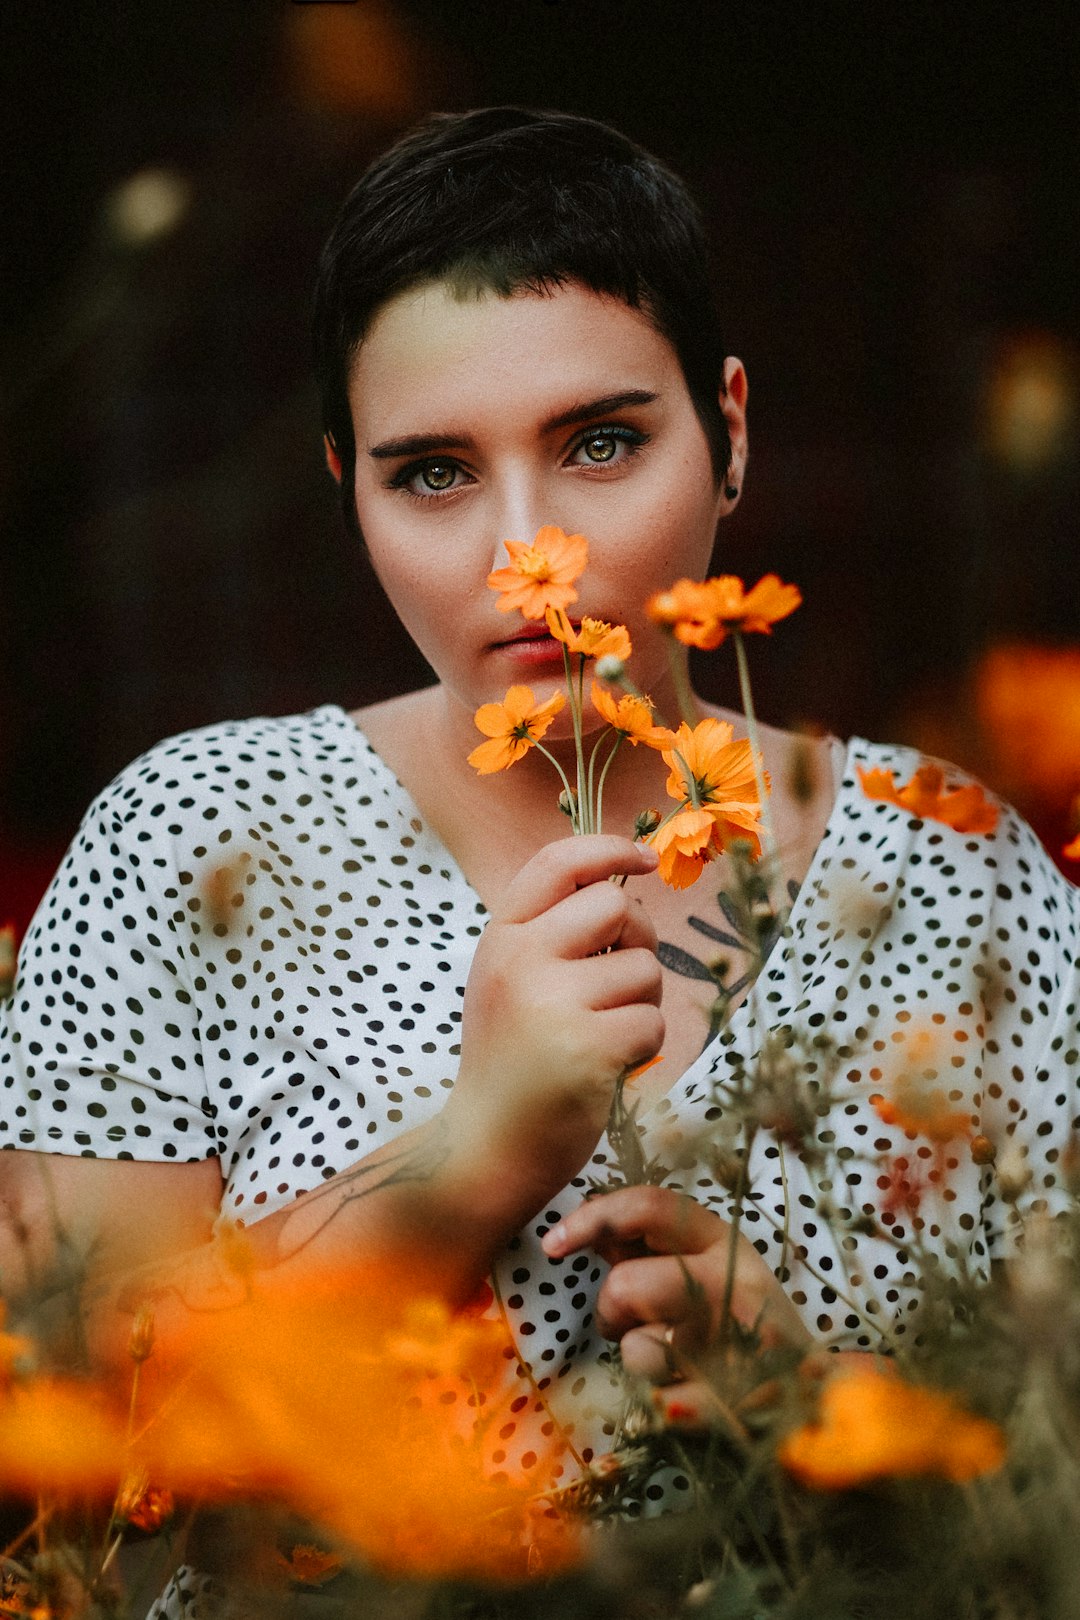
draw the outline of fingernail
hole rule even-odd
[[[658,866],[659,862],[659,857],[657,852],[652,845],[639,845],[642,854],[645,858],[646,865],[650,868],[654,868]]]
[[[558,1252],[567,1244],[569,1235],[565,1223],[560,1223],[542,1237],[541,1243],[546,1253],[553,1254]]]

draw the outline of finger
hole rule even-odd
[[[660,1322],[655,1322],[628,1330],[620,1340],[620,1357],[624,1370],[630,1375],[660,1386],[668,1385],[686,1378],[694,1372],[693,1360],[680,1346],[676,1326]]]
[[[655,1391],[654,1405],[667,1426],[677,1428],[695,1429],[722,1427],[730,1432],[733,1421],[732,1414],[709,1383],[703,1379],[689,1379]]]
[[[565,959],[577,959],[621,947],[627,931],[642,937],[643,931],[634,913],[633,903],[623,890],[603,880],[577,890],[526,925],[531,936],[541,947]]]
[[[643,1240],[655,1254],[697,1253],[716,1242],[729,1231],[728,1224],[688,1196],[667,1188],[637,1185],[585,1201],[547,1234],[543,1242],[547,1253],[557,1258],[586,1247],[595,1249],[602,1257],[613,1261],[634,1244]]]
[[[596,1322],[604,1337],[620,1341],[634,1329],[657,1322],[680,1328],[680,1345],[686,1350],[707,1343],[711,1322],[711,1306],[690,1262],[684,1262],[674,1257],[652,1256],[625,1260],[615,1264],[600,1289],[596,1305]]]
[[[558,840],[545,846],[525,864],[508,886],[497,909],[497,919],[506,922],[526,922],[539,915],[580,888],[602,881],[613,875],[639,876],[655,871],[659,859],[651,847],[610,835],[577,835]]]
[[[639,1003],[660,1007],[663,990],[663,981],[659,963],[654,954],[644,949],[630,950],[621,949],[602,956],[591,957],[575,965],[575,988],[584,1005],[596,1011]]]
[[[661,1050],[665,1036],[665,1021],[658,1007],[647,1002],[636,1002],[630,1005],[599,1011],[594,1015],[598,1021],[598,1049],[614,1058],[617,1067],[608,1073],[609,1083],[613,1086],[621,1072],[647,1062]],[[549,1254],[559,1252],[551,1248]]]

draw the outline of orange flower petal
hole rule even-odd
[[[668,590],[651,597],[645,608],[652,620],[668,629],[684,644],[706,650],[716,648],[731,631],[769,633],[772,624],[792,613],[803,601],[797,586],[783,584],[776,574],[765,575],[748,593],[737,576],[719,576],[702,582],[680,579]]]
[[[531,546],[511,539],[504,542],[510,559],[510,566],[491,572],[487,579],[488,586],[501,594],[497,609],[502,612],[520,611],[527,620],[543,619],[548,607],[563,608],[578,599],[574,584],[587,565],[588,545],[583,535],[568,536],[559,528],[551,525],[540,528]]]
[[[715,843],[721,848],[736,838],[746,838],[760,852],[760,806],[750,744],[747,740],[734,741],[732,725],[709,717],[692,729],[684,722],[672,737],[671,746],[661,750],[670,772],[666,786],[670,796],[690,806],[696,793],[699,806],[708,811],[715,824]],[[687,772],[694,780],[694,793],[689,787]]]
[[[663,744],[673,735],[664,728],[655,726],[652,717],[652,706],[647,698],[631,694],[624,695],[618,700],[600,684],[594,681],[591,688],[591,699],[594,707],[605,721],[634,745],[643,742],[655,747]]]
[[[1074,839],[1063,847],[1062,854],[1067,859],[1080,861],[1080,832]]]
[[[669,886],[677,890],[691,886],[701,874],[705,866],[722,851],[715,838],[715,823],[708,811],[703,809],[685,808],[661,824],[649,840],[656,849],[659,859],[659,876]]]
[[[468,755],[467,762],[481,774],[491,774],[507,768],[524,756],[528,749],[546,733],[555,717],[566,704],[566,697],[558,691],[542,704],[537,704],[532,689],[524,685],[516,685],[508,689],[502,702],[480,705],[474,716],[474,724],[490,740],[481,744]]]
[[[545,616],[548,627],[553,637],[565,645],[570,653],[592,658],[615,657],[625,662],[630,658],[632,649],[629,634],[624,626],[611,624],[585,616],[576,632],[563,608],[548,606]]]
[[[704,650],[712,650],[723,640],[725,632],[714,611],[714,599],[707,582],[697,582],[685,578],[678,580],[669,590],[655,594],[646,604],[646,612],[654,622],[671,631],[681,643]]]
[[[897,785],[893,771],[876,768],[868,770],[858,767],[860,782],[867,797],[876,801],[891,803],[921,819],[933,819],[964,833],[987,834],[996,830],[1000,810],[977,783],[943,792],[943,774],[939,765],[927,764],[916,769],[910,781],[902,786]]]
[[[966,1412],[945,1394],[914,1386],[869,1366],[834,1375],[823,1389],[819,1421],[791,1432],[777,1450],[780,1462],[807,1486],[830,1490],[853,1488],[879,1478],[930,1475],[961,1482],[998,1469],[1005,1462],[1005,1437],[995,1424]]]

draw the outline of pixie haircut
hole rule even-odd
[[[562,113],[503,107],[429,117],[372,164],[346,199],[321,256],[314,303],[314,356],[325,430],[342,464],[341,493],[346,523],[355,530],[355,443],[347,393],[352,360],[380,306],[397,294],[424,282],[445,281],[462,298],[488,291],[507,297],[521,291],[544,293],[573,282],[641,309],[674,349],[709,445],[715,481],[724,482],[732,451],[719,401],[725,352],[712,299],[709,252],[698,209],[682,182],[658,160],[603,123]]]

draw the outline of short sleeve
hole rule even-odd
[[[91,806],[23,941],[13,995],[0,1010],[0,1147],[77,1155],[191,1162],[216,1153],[212,1106],[203,1087],[198,1022],[180,923],[166,892],[176,892],[171,818],[179,812],[155,791],[156,774],[147,756],[127,769]]]
[[[1080,893],[1052,865],[1032,831],[1012,813],[1005,816],[995,842],[992,879],[986,886],[992,898],[980,963],[980,997],[985,1024],[983,1105],[979,1124],[997,1150],[997,1163],[987,1178],[988,1196],[983,1215],[990,1255],[998,1260],[1008,1253],[1025,1217],[1040,1210],[1056,1216],[1073,1206],[1069,1164],[1080,1133]]]

